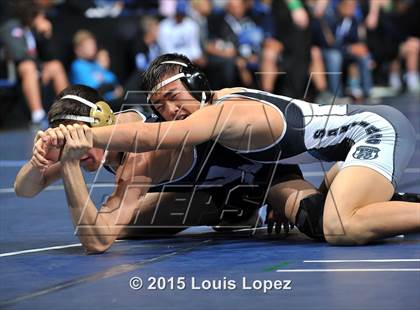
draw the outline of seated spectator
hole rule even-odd
[[[312,100],[316,103],[321,104],[330,104],[334,102],[337,103],[335,100],[334,95],[329,92],[328,88],[327,77],[321,50],[318,46],[312,44],[310,48],[310,58],[309,75],[309,79],[308,83],[313,86],[315,93]],[[324,1],[311,0],[307,0],[306,3],[307,8],[310,19],[315,18],[321,18],[324,16],[326,7],[328,6],[328,0]]]
[[[283,44],[275,38],[275,32],[274,17],[272,11],[272,1],[268,1],[264,2],[260,2],[257,8],[259,8],[257,15],[261,22],[264,32],[264,39],[262,47],[261,63],[259,79],[260,79],[260,87],[265,91],[270,92],[274,92],[275,85],[277,78],[277,72],[279,71],[278,64],[278,60],[281,56],[284,50]]]
[[[364,0],[360,2],[365,16],[364,22],[367,32],[367,42],[369,50],[375,63],[375,70],[382,74],[374,75],[376,84],[385,84],[388,82],[394,92],[399,92],[402,85],[399,74],[391,73],[389,76],[389,81],[387,80],[388,74],[387,74],[390,69],[392,61],[398,57],[398,42],[396,29],[392,22],[390,0],[384,0],[372,1]]]
[[[145,16],[141,18],[140,27],[140,32],[136,41],[134,45],[134,53],[136,68],[140,74],[143,72],[149,67],[149,65],[155,58],[161,54],[161,49],[157,41],[158,40],[159,26],[159,22],[157,18],[152,16]]]
[[[212,0],[212,5],[214,14],[215,13],[223,13],[227,4],[229,0]]]
[[[274,92],[297,98],[304,98],[308,78],[310,41],[310,33],[308,29],[309,22],[309,18],[303,2],[299,0],[284,0],[282,1],[272,1],[272,6],[271,10],[265,19],[265,38],[263,44],[263,48],[260,74],[261,86],[265,91]]]
[[[157,41],[159,28],[159,22],[157,18],[153,16],[143,16],[140,21],[140,28],[135,41],[132,45],[131,57],[135,62],[135,67],[134,71],[130,76],[124,86],[127,92],[127,96],[125,99],[125,103],[146,103],[146,96],[142,93],[137,91],[141,91],[141,78],[142,74],[149,66],[152,61],[161,54],[161,49]]]
[[[101,1],[95,0],[90,3],[94,6],[88,8],[85,12],[85,16],[88,18],[103,18],[110,17],[114,18],[119,16],[122,12],[124,8],[125,4],[124,1],[120,0],[109,0]],[[77,1],[80,2],[87,2],[85,1]]]
[[[255,24],[253,20],[246,16],[246,6],[244,0],[231,0],[227,2],[224,15],[217,14],[211,17],[209,23],[209,40],[206,47],[210,69],[210,80],[215,82],[214,88],[234,86],[239,76],[242,85],[252,87],[254,82],[252,73],[258,69],[260,49],[263,38],[263,30]]]
[[[47,126],[46,114],[43,108],[41,92],[41,85],[46,85],[52,83],[56,94],[68,86],[68,82],[66,74],[61,62],[55,59],[51,45],[52,26],[49,20],[45,16],[40,6],[38,6],[36,1],[24,0],[16,0],[14,4],[14,18],[9,20],[2,25],[0,32],[0,36],[6,48],[7,56],[10,59],[16,64],[18,74],[21,81],[23,93],[31,113],[31,119],[33,124],[43,127]]]
[[[114,18],[121,16],[134,16],[146,14],[158,14],[159,3],[158,0],[83,0],[54,0],[56,1],[46,0],[55,3],[57,15],[68,16],[84,16],[88,18],[105,18],[109,17]],[[168,1],[173,2],[173,0]]]
[[[391,80],[393,76],[395,82],[400,75],[400,59],[403,60],[406,70],[405,79],[407,90],[412,93],[419,94],[420,92],[419,65],[418,67],[420,48],[420,29],[419,25],[420,13],[420,1],[403,1],[399,0],[394,2],[394,14],[393,19],[397,33],[397,37],[396,41],[399,46],[399,54],[397,59],[393,63],[391,74]]]
[[[205,46],[208,39],[208,17],[211,13],[212,9],[212,5],[210,0],[191,0],[191,6],[188,12],[188,16],[194,20],[199,26],[200,34],[200,45],[203,50],[205,50]]]
[[[176,11],[177,1],[178,0],[159,0],[159,14],[164,17],[167,18],[174,16]]]
[[[369,51],[365,43],[359,38],[358,29],[361,26],[356,17],[357,2],[352,0],[341,0],[337,5],[335,15],[326,15],[318,19],[314,20],[312,29],[315,43],[321,48],[328,75],[328,86],[330,92],[339,96],[343,96],[343,90],[341,86],[342,72],[343,65],[354,61],[357,65],[361,81],[356,80],[353,69],[351,72],[349,82],[350,92],[357,95],[361,89],[365,97],[369,97],[372,86],[372,78],[370,68],[372,63]]]
[[[108,67],[104,67],[99,64],[97,59],[98,55],[97,43],[93,34],[86,30],[79,30],[73,37],[74,50],[76,58],[71,65],[71,70],[70,77],[72,84],[82,84],[97,89],[101,95],[108,101],[116,100],[120,98],[122,94],[122,89],[114,73],[109,70],[109,56],[102,55],[102,60],[105,56],[106,60],[101,62]]]
[[[162,53],[179,53],[185,55],[195,63],[198,65],[204,65],[204,62],[202,50],[200,46],[200,30],[198,24],[193,20],[187,16],[188,2],[179,0],[177,3],[175,16],[166,18],[160,22],[159,28],[158,39],[159,46],[161,47]]]
[[[111,59],[109,53],[106,49],[101,49],[97,51],[96,62],[109,73],[106,73],[112,75],[113,75],[116,81],[116,76],[110,71],[111,65]],[[113,93],[113,97],[111,96],[109,100],[113,100],[119,98],[123,96],[123,89],[121,85],[117,85],[114,90]]]

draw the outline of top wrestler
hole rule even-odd
[[[323,214],[323,230],[327,242],[338,245],[364,244],[377,239],[408,232],[420,230],[420,203],[389,201],[414,151],[415,143],[415,132],[406,117],[394,108],[387,106],[333,105],[324,106],[256,90],[237,88],[213,91],[209,88],[204,75],[185,57],[177,54],[165,54],[155,59],[145,73],[145,90],[149,92],[149,101],[164,118],[178,110],[178,120],[159,123],[123,124],[92,129],[93,146],[112,150],[136,152],[145,152],[159,148],[163,149],[174,148],[181,144],[196,145],[209,140],[215,140],[246,158],[259,162],[290,163],[306,163],[316,161],[345,161],[330,185]],[[292,222],[295,216],[286,210],[286,214]]]

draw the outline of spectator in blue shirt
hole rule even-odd
[[[111,101],[119,98],[122,94],[122,89],[114,73],[100,65],[97,61],[97,56],[98,52],[96,39],[92,33],[86,30],[79,30],[74,36],[73,41],[76,58],[71,65],[70,79],[73,84],[82,84],[97,89],[99,92],[106,100]]]
[[[341,80],[341,73],[343,64],[353,62],[357,64],[361,81],[361,87],[365,97],[369,97],[372,86],[372,78],[370,69],[371,63],[371,58],[366,44],[359,38],[358,31],[360,24],[357,17],[357,2],[352,0],[340,0],[336,7],[336,14],[326,14],[323,18],[315,19],[312,25],[313,37],[316,44],[321,47],[322,52],[328,74],[328,81],[330,93],[342,95]]]

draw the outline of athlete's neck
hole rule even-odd
[[[105,164],[112,167],[112,168],[117,169],[121,164],[124,153],[122,152],[109,152],[106,159]]]

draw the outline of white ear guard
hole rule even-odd
[[[73,95],[65,95],[60,99],[70,99],[75,100],[81,103],[90,107],[90,116],[70,115],[60,115],[52,119],[51,122],[59,120],[71,120],[83,122],[87,123],[91,125],[91,127],[98,127],[115,124],[115,116],[112,110],[106,102],[101,101],[94,103],[79,96]]]

